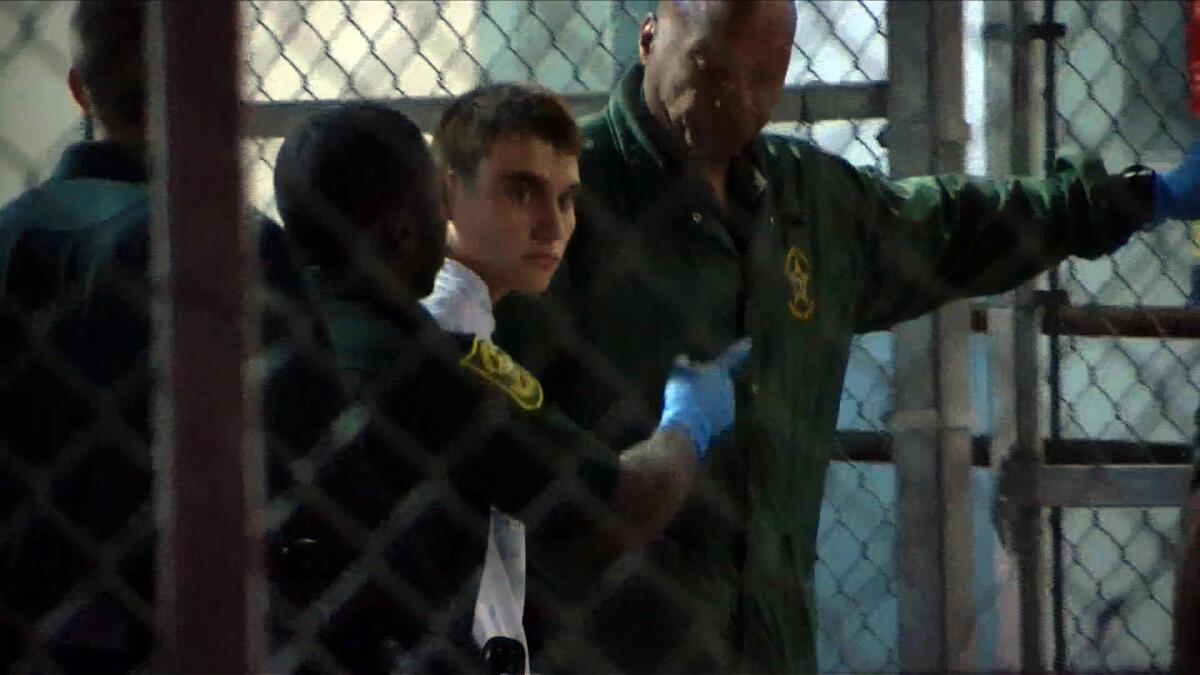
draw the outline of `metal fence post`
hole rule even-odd
[[[898,500],[899,666],[905,672],[975,671],[975,613],[973,593],[971,474],[971,417],[968,354],[970,316],[967,304],[960,302],[895,328],[897,407],[892,420]],[[888,147],[893,174],[898,177],[941,171],[962,171],[966,136],[962,98],[962,2],[889,2],[888,6],[890,83]]]
[[[257,317],[250,304],[257,251],[246,226],[238,135],[240,114],[239,3],[152,2],[148,24],[151,147],[155,149],[151,270],[155,285],[153,351],[156,373],[155,494],[160,542],[157,568],[161,670],[169,672],[261,672],[264,647],[261,599],[261,457],[256,442],[257,404],[248,366],[257,349]]]
[[[1035,296],[1037,281],[1030,281],[1015,291],[1012,310],[993,310],[989,323],[992,342],[993,439],[991,464],[997,478],[998,522],[1007,551],[998,552],[1007,568],[1015,568],[1017,584],[1014,608],[998,602],[1002,624],[1007,627],[1006,608],[1015,613],[1019,661],[1022,672],[1039,673],[1045,670],[1044,634],[1046,595],[1042,509],[1033,501],[1039,469],[1044,457],[1042,419],[1039,397],[1041,371],[1038,349],[1041,322]],[[988,167],[990,176],[1025,175],[1035,172],[1036,100],[1034,95],[1036,75],[1029,29],[1033,20],[1024,2],[988,3],[987,96]],[[1016,666],[1011,658],[997,664],[1001,668]]]

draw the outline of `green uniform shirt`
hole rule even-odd
[[[82,143],[67,148],[51,179],[0,208],[0,520],[7,528],[0,544],[0,604],[31,627],[75,592],[69,614],[51,622],[54,633],[29,635],[0,620],[0,667],[28,657],[29,639],[36,639],[55,663],[49,670],[127,670],[142,663],[153,647],[152,628],[136,610],[153,607],[151,477],[149,397],[151,393],[148,263],[150,203],[143,166],[112,143]],[[263,422],[272,495],[284,487],[283,463],[308,452],[346,403],[333,371],[320,368],[321,356],[330,361],[323,333],[279,225],[263,222],[258,244],[267,305],[261,322],[264,360]],[[125,592],[111,590],[107,575],[95,579],[96,552],[112,544],[117,574],[128,587]],[[43,504],[38,492],[75,528],[66,528]]]
[[[743,334],[754,338],[750,368],[740,385],[735,438],[712,448],[696,495],[662,542],[650,547],[647,566],[663,574],[634,574],[589,609],[586,641],[599,651],[565,650],[550,669],[593,670],[611,664],[632,671],[814,672],[816,610],[813,571],[820,506],[851,338],[922,314],[956,298],[1003,292],[1070,255],[1099,256],[1118,248],[1138,226],[1141,201],[1097,162],[1059,162],[1050,178],[995,182],[954,175],[893,181],[874,170],[857,168],[798,139],[760,134],[732,169],[728,214],[718,209],[708,190],[662,156],[650,140],[639,65],[626,75],[604,112],[582,122],[581,195],[575,236],[549,293],[540,300],[514,299],[499,306],[497,341],[523,363],[545,365],[538,373],[548,393],[574,419],[615,443],[646,434],[659,414],[661,392],[675,354],[706,360]],[[553,570],[539,580],[582,598],[590,581],[569,570]],[[531,575],[538,574],[537,556],[554,543],[530,544]]]
[[[343,666],[359,672],[472,672],[482,668],[470,631],[487,542],[489,513],[492,507],[540,522],[575,518],[576,509],[602,511],[614,493],[618,477],[618,456],[566,419],[544,396],[539,383],[493,344],[468,336],[444,333],[421,305],[401,308],[376,300],[370,292],[338,290],[314,270],[313,279],[340,367],[372,419],[366,440],[323,468],[317,480],[322,492],[382,541],[388,574],[373,579],[395,578],[395,588],[364,583],[322,630],[322,638]],[[310,593],[322,594],[363,551],[360,544],[330,529],[328,515],[302,512],[284,528],[289,540],[312,539],[329,545],[309,555],[314,573]],[[364,570],[372,576],[381,572],[377,567]]]

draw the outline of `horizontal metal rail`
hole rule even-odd
[[[1179,507],[1188,499],[1191,474],[1191,466],[1170,465],[1116,466],[1108,465],[1060,466],[1043,466],[1038,469],[1035,494],[1029,495],[1033,503],[1046,507],[1123,507],[1128,508]]]
[[[1190,459],[1191,446],[1183,444],[1154,444],[1086,439],[1063,439],[1045,441],[1047,464],[1037,467],[1036,490],[1023,490],[1013,497],[1019,501],[1047,506],[1078,507],[1122,507],[1141,508],[1162,506],[1176,507],[1186,501],[1191,470]],[[838,434],[840,449],[833,460],[872,463],[892,463],[892,436],[883,433],[844,431]],[[976,435],[972,443],[972,463],[978,467],[990,467],[991,438]]]
[[[786,88],[779,102],[772,111],[772,122],[812,122],[886,117],[888,82],[868,82],[837,84],[813,84]],[[301,101],[245,102],[244,136],[254,138],[283,137],[312,114],[339,106],[346,101]],[[403,112],[426,133],[434,132],[442,114],[454,98],[450,97],[410,97],[395,99],[380,99],[376,102]],[[610,96],[607,92],[560,94],[577,117],[603,110]]]
[[[1044,439],[1044,443],[1047,465],[1190,465],[1193,445],[1184,443],[1151,443],[1135,441],[1091,439]],[[891,435],[883,432],[839,431],[837,437],[841,451],[832,459],[859,462],[891,463],[893,454]],[[992,439],[985,436],[975,436],[972,440],[972,464],[981,467],[990,467]]]
[[[1047,306],[1041,328],[1043,335],[1058,336],[1169,339],[1200,339],[1200,309],[1180,307],[1056,306]],[[972,327],[975,332],[988,332],[987,308],[975,306],[972,310]]]

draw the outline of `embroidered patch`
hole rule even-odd
[[[508,354],[490,342],[475,338],[469,352],[460,362],[461,367],[473,372],[505,392],[524,410],[533,411],[540,409],[543,403],[543,391],[540,384],[528,371],[516,364]]]
[[[800,321],[807,321],[811,319],[814,311],[814,303],[811,296],[811,264],[807,256],[800,248],[793,246],[788,251],[785,257],[784,269],[791,287],[791,296],[788,302],[788,310],[794,318]]]

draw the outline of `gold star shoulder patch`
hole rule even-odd
[[[539,382],[526,370],[514,362],[510,356],[497,346],[487,341],[475,338],[468,353],[459,363],[462,367],[502,390],[525,411],[536,411],[543,406],[543,391]]]
[[[811,279],[812,269],[810,261],[804,251],[794,246],[787,251],[784,264],[784,269],[791,287],[791,295],[788,302],[788,309],[793,318],[802,322],[808,321],[812,318],[814,310],[814,304],[811,294]]]

